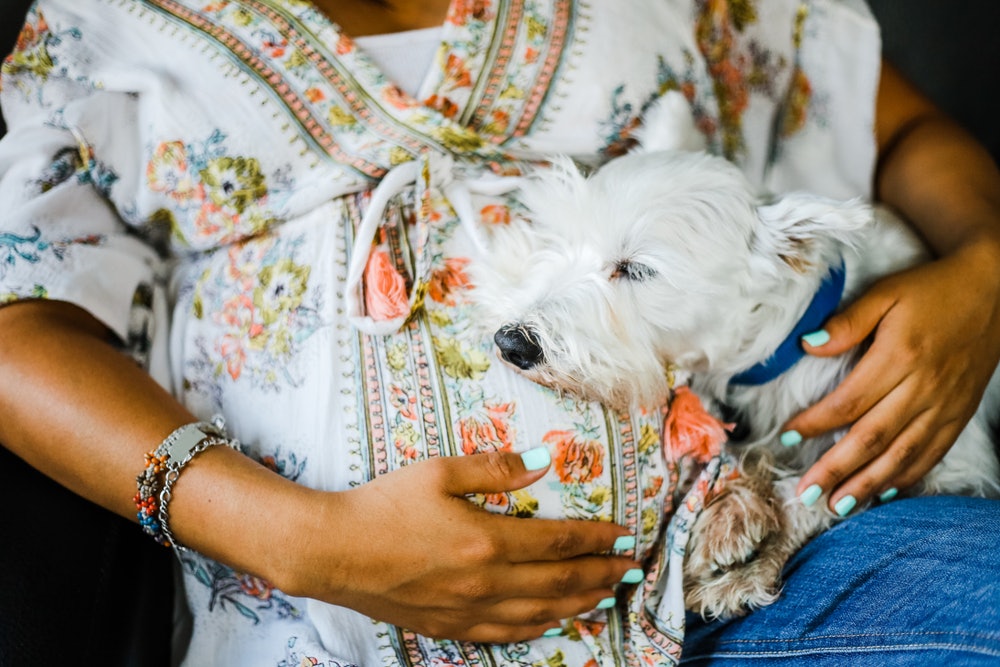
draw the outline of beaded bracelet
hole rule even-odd
[[[164,439],[157,448],[145,455],[146,468],[137,478],[137,492],[133,498],[138,511],[137,515],[140,525],[145,533],[164,546],[177,546],[165,523],[167,515],[163,493],[165,487],[160,475],[165,478],[173,474],[170,483],[172,485],[183,466],[197,453],[204,450],[208,445],[201,447],[202,443],[211,440],[213,444],[226,444],[234,448],[238,448],[238,442],[225,437],[224,422],[221,417],[213,418],[213,422],[197,422],[179,427]],[[169,492],[165,498],[169,502]]]

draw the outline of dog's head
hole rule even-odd
[[[474,296],[487,323],[494,327],[499,354],[533,381],[615,406],[662,401],[669,390],[665,371],[672,367],[691,372],[745,368],[767,357],[770,328],[816,286],[812,276],[836,257],[838,244],[868,220],[866,208],[797,194],[764,205],[737,167],[719,157],[685,151],[639,152],[613,160],[587,178],[567,159],[555,161],[551,169],[540,171],[523,192],[530,219],[495,234],[490,256],[473,266]]]

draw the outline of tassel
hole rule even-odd
[[[684,385],[676,389],[664,422],[663,435],[665,451],[669,460],[676,461],[687,455],[704,464],[720,454],[722,444],[728,439],[727,432],[734,428],[735,424],[726,424],[717,419],[705,410],[698,396]]]

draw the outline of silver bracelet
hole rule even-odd
[[[176,541],[169,527],[169,519],[168,506],[172,496],[171,490],[182,470],[196,455],[215,445],[225,445],[235,450],[239,451],[239,441],[224,436],[224,424],[220,417],[215,417],[212,424],[213,428],[202,430],[199,424],[174,440],[170,445],[167,458],[162,489],[159,494],[158,520],[162,535],[176,551],[184,552],[188,549]]]

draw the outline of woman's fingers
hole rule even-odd
[[[838,313],[830,317],[824,324],[821,335],[811,336],[807,334],[802,342],[807,353],[817,356],[833,356],[844,352],[860,344],[873,332],[887,312],[892,308],[896,300],[887,282],[877,284]]]
[[[830,394],[797,415],[785,425],[785,431],[795,431],[806,439],[854,423],[899,383],[906,370],[893,361],[892,348],[876,341],[847,376]],[[892,297],[876,287],[826,322],[821,335],[807,335],[803,340],[803,348],[812,356],[832,356],[844,353],[860,344],[870,336],[893,304]]]
[[[901,490],[921,479],[948,451],[974,411],[996,361],[998,338],[986,332],[995,330],[995,316],[963,298],[964,282],[975,282],[967,264],[948,257],[884,279],[851,306],[825,324],[830,336],[809,337],[817,344],[804,346],[809,355],[822,356],[842,353],[876,329],[872,344],[846,378],[827,396],[786,423],[784,429],[807,439],[849,426],[848,432],[805,473],[797,490],[806,502],[816,502],[821,495],[827,495],[831,508],[844,515],[855,505],[892,489]]]
[[[814,437],[853,424],[857,424],[881,402],[894,393],[906,378],[905,369],[894,363],[894,355],[873,347],[860,359],[858,363],[836,388],[817,402],[797,415],[784,426],[783,431],[794,431],[804,438]],[[870,440],[894,435],[892,424],[869,420],[864,428],[878,428],[865,435]],[[900,406],[900,410],[905,412],[905,406]]]
[[[606,522],[575,520],[556,520],[534,519],[528,521],[512,517],[496,517],[506,524],[500,532],[503,540],[502,548],[513,563],[540,561],[563,561],[590,554],[616,553],[620,554],[630,552],[635,546],[635,540],[622,526]]]
[[[900,406],[906,406],[908,398],[904,391],[888,397],[860,420],[803,475],[796,491],[804,501],[816,496],[816,487],[828,496],[830,508],[842,515],[852,511],[851,500],[837,505],[846,496],[851,496],[855,503],[862,503],[870,498],[875,489],[885,484],[901,488],[898,482],[889,482],[893,478],[899,478],[900,469],[908,466],[911,453],[923,443],[930,418],[926,412],[919,414],[914,421],[901,422],[894,417]],[[891,426],[888,430],[883,425]]]
[[[555,598],[571,597],[582,592],[599,589],[608,590],[620,583],[630,572],[632,577],[639,566],[628,558],[613,558],[602,556],[585,556],[566,561],[540,561],[511,565],[507,574],[502,575],[504,582],[504,593],[508,597]]]
[[[900,491],[906,489],[919,481],[935,466],[943,453],[947,451],[955,435],[942,430],[925,442],[922,426],[915,426],[899,437],[892,447],[861,469],[830,495],[830,509],[844,508],[854,503],[849,499],[854,499],[861,504],[873,499],[890,500]],[[921,422],[929,422],[930,418],[922,415]]]
[[[491,513],[468,501],[468,495],[516,490],[540,478],[549,466],[546,456],[496,453],[426,460],[397,470],[350,491],[324,496],[329,505],[324,523],[338,524],[342,535],[364,535],[369,547],[362,553],[347,549],[337,540],[314,561],[330,568],[326,595],[313,594],[311,585],[295,589],[431,636],[501,641],[500,635],[531,639],[566,618],[590,611],[612,596],[615,585],[631,570],[630,582],[642,576],[631,556],[636,542],[625,528],[607,522],[525,519]],[[480,635],[468,633],[478,626]]]
[[[549,560],[560,561],[584,555],[611,552],[618,544],[618,551],[625,551],[635,547],[634,539],[630,540],[627,529],[609,522],[534,519],[529,522],[519,518],[493,515],[492,520],[503,525],[491,531],[492,538],[483,540],[481,544],[467,545],[473,550],[480,548],[497,553],[479,554],[488,558],[499,557],[515,562],[545,561]],[[444,458],[426,462],[436,469],[436,475],[444,492],[464,501],[466,495],[478,493],[498,493],[520,489],[542,477],[551,462],[546,448],[539,447],[520,454],[508,452],[493,452],[462,457]]]
[[[601,588],[566,597],[548,598],[526,598],[506,600],[494,606],[491,611],[491,616],[499,624],[529,628],[555,623],[587,613],[599,608],[606,608],[616,604],[615,591]]]

